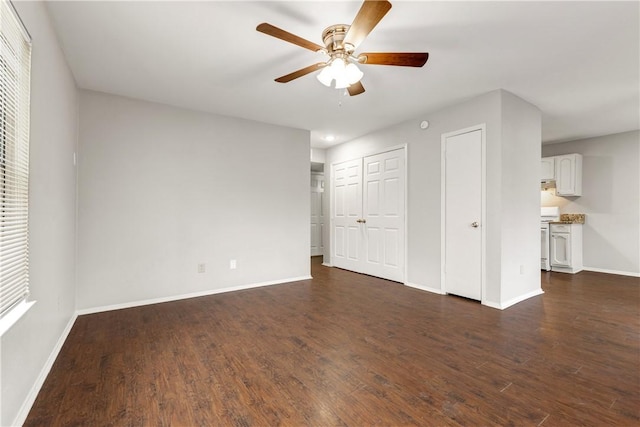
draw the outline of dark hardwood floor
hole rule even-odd
[[[544,294],[501,311],[462,298],[435,295],[376,278],[324,267],[314,260],[312,280],[83,316],[78,318],[29,415],[25,426],[393,426],[407,425],[438,426],[545,426],[587,425],[594,426],[640,426],[640,279],[586,272],[575,275],[542,272]]]

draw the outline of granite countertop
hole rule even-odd
[[[560,219],[561,220],[552,222],[552,223],[557,224],[583,224],[585,223],[586,215],[584,214],[562,214],[560,215]]]

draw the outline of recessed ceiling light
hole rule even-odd
[[[336,139],[334,135],[326,135],[324,139],[328,142],[332,142]]]

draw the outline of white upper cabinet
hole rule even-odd
[[[556,195],[561,196],[582,196],[582,155],[578,154],[568,154],[549,157],[541,158],[541,182],[555,181],[556,185]]]
[[[553,157],[541,158],[541,181],[555,181],[555,158]]]
[[[566,155],[555,156],[556,176],[556,194],[560,196],[581,196],[582,192],[582,155],[578,154],[568,154]]]

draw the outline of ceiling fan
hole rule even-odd
[[[363,75],[356,64],[420,67],[424,66],[428,58],[428,53],[408,52],[396,52],[354,53],[357,48],[392,7],[391,3],[385,0],[365,0],[351,25],[338,24],[327,27],[322,33],[324,47],[267,23],[260,23],[255,30],[280,39],[315,52],[322,52],[330,56],[327,61],[314,64],[275,79],[278,83],[286,83],[315,71],[322,70],[317,77],[320,82],[330,87],[335,80],[334,88],[339,89],[346,89],[352,97],[366,91],[360,81]]]

